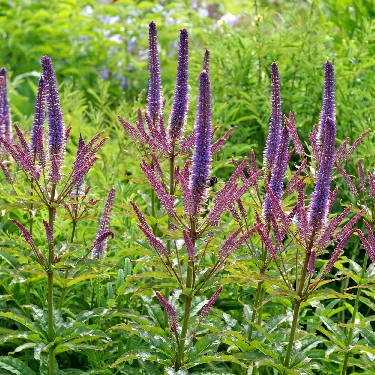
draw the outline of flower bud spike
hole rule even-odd
[[[361,241],[363,246],[372,262],[375,264],[375,249],[373,248],[365,237],[361,230],[357,230],[358,235]]]
[[[175,310],[173,306],[158,292],[156,292],[156,295],[160,303],[164,308],[168,316],[169,321],[170,325],[170,331],[172,332],[176,332],[177,328],[179,327],[178,318]]]
[[[0,132],[0,136],[2,136],[9,140],[11,139],[12,129],[11,114],[9,104],[8,94],[7,87],[7,73],[5,68],[0,68],[0,77],[2,77],[2,81],[0,93],[0,119],[4,118],[4,122],[2,126],[4,132]]]
[[[360,181],[360,189],[363,194],[366,194],[366,179],[362,162],[363,160],[362,158],[358,160],[358,169]]]
[[[205,72],[209,73],[210,65],[210,54],[209,50],[206,49],[204,55],[202,67],[202,70],[207,71]]]
[[[215,303],[219,295],[223,289],[223,286],[220,286],[218,290],[214,293],[207,303],[202,309],[200,315],[200,320],[204,319],[209,313],[211,309]]]
[[[310,255],[307,271],[310,276],[313,276],[315,272],[316,262],[316,252],[314,251],[312,251]]]
[[[347,183],[352,193],[356,196],[358,196],[358,192],[356,187],[354,183],[351,178],[340,165],[336,163],[335,166],[338,170]]]
[[[54,243],[54,239],[53,232],[51,227],[47,221],[43,220],[43,223],[45,228],[47,241],[49,244],[53,244]]]
[[[194,245],[189,235],[189,233],[184,230],[183,229],[183,234],[185,245],[187,252],[189,261],[192,262],[196,262],[197,259],[195,250]]]
[[[300,156],[303,157],[305,154],[304,148],[300,139],[298,135],[297,130],[295,124],[294,117],[292,112],[289,113],[289,118],[285,116],[284,115],[284,120],[287,128],[289,129],[296,153]]]
[[[369,129],[360,135],[360,136],[349,148],[345,154],[340,158],[340,160],[342,163],[347,161],[349,158],[354,152],[365,137],[369,134],[370,130]]]

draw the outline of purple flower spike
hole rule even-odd
[[[110,217],[115,196],[116,191],[113,187],[109,192],[107,198],[102,214],[96,238],[96,242],[103,233],[108,232],[110,220]],[[100,254],[104,253],[107,247],[107,237],[102,242],[94,247],[92,254],[92,259],[98,259]]]
[[[188,108],[188,33],[186,29],[180,30],[180,42],[178,64],[176,81],[176,85],[171,113],[168,126],[169,132],[169,136],[173,143],[182,139],[186,124]]]
[[[321,162],[315,187],[312,196],[309,214],[309,221],[310,235],[313,237],[320,232],[324,225],[328,214],[327,210],[330,185],[332,174],[336,131],[334,122],[329,117],[326,120]]]
[[[360,180],[360,189],[363,194],[367,193],[366,192],[366,179],[362,162],[363,160],[362,158],[358,160],[358,168]]]
[[[268,135],[264,154],[265,166],[268,171],[272,171],[280,141],[280,137],[282,121],[281,97],[280,94],[280,80],[278,68],[277,64],[275,62],[271,64],[271,115],[269,131]]]
[[[156,295],[160,303],[164,308],[168,316],[170,324],[170,330],[171,332],[175,332],[179,325],[178,320],[178,318],[175,310],[171,304],[158,292],[156,292]]]
[[[41,77],[38,84],[38,89],[36,99],[34,114],[34,119],[32,127],[30,142],[30,146],[31,152],[33,156],[34,163],[36,159],[39,152],[38,147],[40,144],[40,139],[38,143],[38,132],[41,131],[42,136],[44,140],[44,129],[45,107],[45,85],[43,77]],[[42,127],[43,131],[39,130]],[[42,143],[43,146],[43,140]]]
[[[362,231],[361,230],[357,230],[358,235],[369,257],[375,265],[375,253],[374,240],[374,236],[370,227],[370,226],[365,224],[368,234],[370,241],[370,242],[366,239]]]
[[[277,154],[277,162],[274,164],[269,185],[269,187],[273,192],[276,198],[279,202],[282,194],[283,182],[289,158],[288,155],[288,150],[290,138],[288,127],[283,127],[281,134],[281,138]],[[267,194],[266,197],[264,207],[264,214],[266,221],[270,221],[269,215],[271,208],[270,198]]]
[[[183,231],[183,235],[186,248],[188,256],[190,262],[196,262],[197,258],[196,257],[196,252],[194,248],[194,245],[188,233],[184,229]]]
[[[11,118],[8,95],[7,90],[7,78],[6,69],[1,67],[0,72],[0,77],[4,77],[3,78],[0,91],[0,121],[3,117],[4,121],[2,125],[3,129],[3,132],[0,132],[0,135],[6,137],[4,138],[9,139],[11,134],[12,134],[11,119]]]
[[[158,122],[159,116],[162,112],[161,80],[160,69],[160,65],[158,53],[157,40],[157,29],[155,23],[152,21],[149,25],[149,66],[150,78],[148,96],[148,113],[154,123]]]
[[[21,231],[23,236],[28,244],[33,248],[35,247],[35,242],[33,237],[31,234],[21,223],[14,219],[10,219]]]
[[[220,286],[218,290],[214,293],[207,303],[207,304],[204,305],[200,314],[200,320],[201,320],[206,317],[209,313],[211,308],[212,308],[216,301],[219,295],[223,289],[223,286]]]
[[[191,190],[194,198],[195,212],[197,213],[201,207],[205,204],[208,197],[206,183],[210,173],[211,151],[211,133],[212,129],[211,116],[211,94],[209,74],[203,70],[199,77],[199,92],[196,125],[197,132],[193,160],[191,182]]]
[[[308,274],[312,276],[315,272],[316,262],[316,252],[314,251],[312,251],[310,255],[309,263],[308,264],[308,268],[307,270]]]
[[[327,118],[330,118],[335,123],[335,98],[334,75],[334,68],[332,62],[326,61],[324,69],[324,95],[321,115],[320,116],[319,130],[317,136],[318,144],[321,148],[323,146],[326,129],[325,127]]]
[[[49,244],[53,244],[54,243],[54,239],[53,232],[51,227],[47,221],[43,220],[43,222],[46,232],[47,241]]]
[[[202,69],[208,73],[209,73],[210,63],[210,53],[206,48],[203,60]]]
[[[0,166],[3,171],[6,178],[9,184],[13,184],[13,181],[8,169],[5,164],[1,163],[0,162]]]
[[[48,56],[44,56],[41,60],[42,71],[45,88],[45,92],[48,109],[49,137],[49,156],[52,163],[52,156],[55,155],[59,161],[60,167],[64,158],[65,148],[66,145],[65,128],[62,117],[62,112],[60,107],[60,103],[56,80],[54,70],[52,65],[52,61]]]

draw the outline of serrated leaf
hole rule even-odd
[[[6,357],[0,357],[0,368],[1,368],[10,372],[13,374],[18,375],[36,375],[36,373],[32,370],[19,359],[8,356]]]

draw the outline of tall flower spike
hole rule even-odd
[[[158,292],[156,292],[156,295],[160,303],[164,308],[168,316],[168,317],[170,324],[170,330],[171,332],[175,332],[179,325],[178,320],[178,318],[175,310],[171,304]]]
[[[336,131],[334,122],[329,117],[326,120],[321,162],[315,187],[312,196],[309,214],[309,227],[311,236],[317,235],[321,230],[325,224],[327,214],[328,199],[333,166],[334,151]]]
[[[161,80],[160,69],[160,65],[158,53],[157,40],[157,29],[155,23],[152,21],[149,25],[149,71],[150,75],[148,97],[148,113],[155,124],[158,120],[159,116],[162,112]]]
[[[280,137],[282,121],[281,97],[280,94],[280,80],[278,68],[277,64],[275,62],[271,64],[271,115],[269,131],[268,135],[264,154],[265,166],[268,171],[272,171],[280,141]]]
[[[211,152],[211,133],[212,129],[211,116],[211,94],[209,74],[203,70],[199,77],[199,89],[198,104],[196,120],[196,128],[197,132],[194,152],[193,156],[193,160],[191,180],[191,189],[194,200],[196,214],[206,202],[207,198],[207,191],[206,182],[209,177],[210,172]]]
[[[45,83],[43,77],[41,77],[38,84],[38,88],[37,93],[34,114],[34,119],[32,127],[30,142],[30,147],[34,162],[37,158],[38,154],[38,147],[40,144],[40,140],[38,143],[38,136],[39,128],[43,128],[42,134],[44,139],[44,129],[45,107]]]
[[[210,54],[209,50],[206,49],[204,55],[202,67],[202,70],[204,70],[208,73],[209,73],[210,63]]]
[[[324,142],[326,121],[328,117],[335,123],[335,98],[334,75],[334,68],[332,62],[326,61],[324,69],[324,93],[322,109],[320,116],[319,130],[317,136],[318,144],[321,148]]]
[[[60,106],[60,102],[54,70],[52,65],[52,61],[48,56],[44,56],[41,60],[42,71],[45,88],[46,99],[48,107],[49,138],[48,142],[49,146],[49,157],[52,162],[52,155],[56,156],[61,166],[64,158],[66,142],[65,133],[65,128],[62,117],[62,112]]]
[[[116,189],[112,188],[109,192],[107,198],[103,211],[100,222],[96,238],[96,242],[103,233],[108,232],[110,220],[110,217],[115,196]],[[107,247],[107,237],[99,244],[94,247],[92,254],[92,259],[98,259],[100,254],[104,253]]]
[[[283,182],[288,162],[288,149],[290,139],[288,127],[283,127],[281,134],[281,138],[277,154],[277,162],[275,162],[273,168],[269,185],[270,188],[279,202],[282,194]],[[267,222],[270,220],[269,215],[271,208],[270,198],[267,193],[265,200],[264,207],[264,215]]]
[[[2,134],[0,133],[1,136],[5,136],[5,138],[9,139],[11,134],[12,134],[11,119],[11,118],[8,95],[7,90],[7,78],[6,69],[1,67],[0,72],[0,77],[3,77],[0,94],[0,121],[3,117],[4,120],[3,125],[2,124],[4,131]]]
[[[176,85],[171,113],[168,124],[169,136],[172,142],[179,141],[182,139],[186,124],[188,108],[188,33],[186,29],[180,30],[180,42],[178,64],[176,81]]]

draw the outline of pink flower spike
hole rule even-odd
[[[336,234],[335,233],[334,240],[344,238],[348,232],[357,222],[362,216],[364,214],[365,210],[366,209],[362,209]]]
[[[370,198],[374,199],[375,197],[375,183],[373,175],[369,172],[368,171],[369,188],[369,194]]]
[[[33,237],[31,234],[21,223],[14,219],[10,219],[21,231],[23,236],[28,244],[34,249],[35,247],[35,242]]]
[[[354,184],[351,178],[344,170],[340,165],[336,164],[335,165],[336,167],[339,171],[342,176],[346,181],[350,189],[355,196],[358,196],[358,192],[355,185]]]
[[[363,221],[366,228],[369,241],[371,247],[374,251],[375,253],[375,237],[373,233],[372,229],[369,223],[365,220]]]
[[[262,239],[262,241],[270,254],[271,258],[275,261],[277,257],[276,250],[271,240],[266,232],[261,225],[257,228],[257,230],[260,235]]]
[[[362,158],[358,160],[358,168],[360,180],[360,189],[363,194],[366,194],[366,179],[362,162],[363,160]]]
[[[188,233],[184,229],[183,231],[183,235],[186,248],[188,256],[189,261],[192,262],[196,262],[197,259],[195,250],[194,245]]]
[[[179,325],[178,320],[178,318],[175,310],[171,304],[158,292],[156,292],[156,295],[160,303],[164,308],[168,316],[169,321],[170,325],[170,331],[175,333]]]
[[[207,303],[203,308],[200,314],[200,318],[201,320],[205,318],[209,313],[211,308],[212,308],[216,301],[219,295],[223,289],[223,286],[220,286],[218,290],[214,293]]]
[[[310,276],[311,276],[315,273],[316,261],[316,252],[314,251],[312,251],[310,255],[309,264],[308,262],[308,267],[307,271]]]
[[[145,219],[143,215],[136,204],[134,202],[130,201],[130,203],[132,206],[137,216],[141,226],[148,227],[151,231],[151,229]]]
[[[341,159],[341,162],[346,162],[356,149],[365,137],[370,132],[370,128],[360,135],[360,136],[349,148],[347,152],[345,153]]]
[[[219,151],[223,146],[228,138],[229,138],[230,134],[234,131],[236,127],[231,127],[228,131],[211,146],[211,153],[212,155]]]
[[[1,163],[0,162],[0,166],[3,171],[6,178],[8,182],[8,183],[12,185],[13,183],[13,181],[8,169],[5,164]]]
[[[361,230],[357,230],[358,235],[361,241],[363,246],[372,262],[375,264],[375,250],[370,244],[365,237],[362,231]]]
[[[345,153],[346,147],[348,144],[350,140],[349,138],[346,138],[341,144],[338,148],[334,156],[334,163],[343,161],[341,159],[341,158],[344,153]]]
[[[288,129],[289,129],[291,137],[293,141],[294,146],[296,153],[302,157],[306,154],[305,153],[304,148],[300,139],[298,135],[297,130],[295,125],[294,116],[292,112],[289,113],[289,118],[285,116],[284,115],[284,120]]]
[[[43,220],[43,222],[45,229],[46,233],[47,241],[49,244],[53,244],[54,242],[54,238],[52,229],[47,221]]]
[[[167,248],[165,246],[160,240],[158,240],[151,230],[149,226],[145,226],[139,225],[139,227],[145,235],[146,236],[149,243],[155,250],[159,256],[160,258],[163,254],[168,259],[170,255]]]

